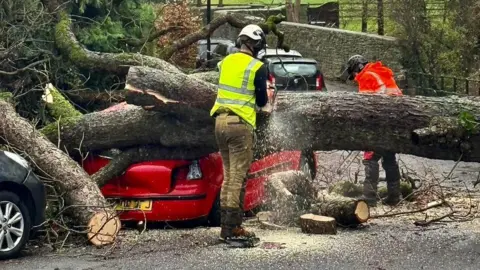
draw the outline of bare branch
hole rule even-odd
[[[18,69],[14,71],[9,72],[0,70],[0,75],[14,75],[21,72],[25,71],[39,64],[44,63],[48,61],[48,59],[43,59],[30,64],[20,69]]]
[[[177,26],[172,26],[165,29],[160,30],[155,32],[148,37],[143,39],[129,39],[124,41],[129,45],[137,47],[142,45],[148,42],[150,42],[168,33],[179,30],[183,29],[183,27]]]

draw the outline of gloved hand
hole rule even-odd
[[[267,90],[267,94],[269,102],[272,103],[273,103],[274,93],[275,95],[274,90],[273,88],[268,88]]]

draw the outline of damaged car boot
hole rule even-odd
[[[362,160],[365,167],[365,180],[363,184],[363,198],[370,207],[375,207],[377,204],[377,193],[379,174],[379,167],[378,160]]]

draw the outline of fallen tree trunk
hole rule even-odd
[[[187,152],[189,148],[217,148],[214,136],[213,119],[206,114],[197,112],[198,110],[191,109],[183,115],[179,113],[174,115],[168,113],[147,111],[139,107],[134,107],[116,111],[88,113],[80,117],[62,119],[58,122],[46,126],[41,131],[51,142],[60,142],[61,148],[72,154],[76,151],[84,151],[107,150],[113,148],[122,148],[150,144],[155,144],[167,147],[184,147]]]
[[[277,96],[273,114],[268,118],[259,113],[257,128],[258,138],[256,151],[259,157],[280,150],[290,150],[311,149],[323,151],[338,150],[370,150],[380,152],[389,151],[436,159],[457,160],[480,162],[480,137],[476,131],[468,131],[461,124],[459,117],[463,112],[471,113],[474,117],[480,116],[480,99],[472,97],[414,97],[408,96],[398,97],[341,92],[288,92],[280,91]],[[144,67],[131,67],[126,81],[134,88],[143,90],[148,89],[153,99],[139,105],[153,104],[154,110],[164,110],[165,100],[174,101],[171,107],[176,107],[180,110],[190,110],[190,106],[209,112],[216,97],[214,85],[204,82],[195,87],[198,81],[188,76],[182,76],[180,81]]]
[[[327,216],[335,218],[337,224],[342,226],[349,227],[354,227],[360,224],[367,222],[370,216],[368,204],[364,201],[345,197],[328,195],[321,198],[319,202],[312,206],[311,213],[319,215]]]
[[[113,242],[120,228],[120,222],[115,213],[108,205],[99,188],[88,176],[84,170],[74,161],[49,141],[29,123],[24,119],[17,115],[13,106],[6,101],[0,100],[0,135],[5,142],[25,152],[34,164],[44,173],[53,179],[65,194],[65,200],[66,204],[72,207],[70,214],[82,225],[87,227],[89,240],[96,245],[100,245]]]
[[[480,136],[475,132],[469,132],[458,122],[455,128],[456,132],[451,132],[451,118],[459,119],[460,113],[467,112],[475,116],[480,116],[480,99],[471,97],[460,98],[456,97],[397,97],[340,92],[330,93],[302,93],[280,92],[277,97],[274,112],[267,123],[259,128],[263,133],[258,137],[264,140],[260,144],[273,150],[284,149],[311,149],[328,151],[337,149],[346,150],[371,150],[379,152],[387,151],[437,159],[472,161],[480,162]],[[417,139],[416,130],[428,127],[436,126],[438,137],[423,144]],[[448,123],[448,132],[442,132],[445,128],[442,123]]]

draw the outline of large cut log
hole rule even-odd
[[[311,213],[319,215],[327,216],[335,218],[337,224],[346,227],[354,227],[366,222],[367,222],[370,216],[369,208],[367,204],[364,200],[348,198],[346,197],[331,195],[324,195],[319,200],[319,202],[312,206]]]
[[[110,208],[97,185],[93,182],[82,168],[73,160],[49,141],[29,123],[24,119],[17,115],[13,106],[4,100],[0,100],[0,137],[7,143],[25,152],[34,164],[44,173],[51,177],[64,193],[66,204],[72,207],[69,212],[78,222],[78,224],[87,228],[89,240],[96,245],[111,243],[115,238],[120,228],[120,222],[114,211]]]
[[[299,222],[302,233],[313,234],[337,234],[337,227],[336,220],[331,217],[322,216],[311,214],[303,214],[300,218]]]

